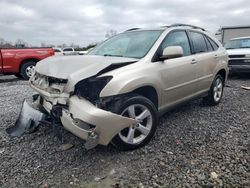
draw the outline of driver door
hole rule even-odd
[[[161,55],[164,49],[169,46],[181,46],[183,50],[183,57],[176,58],[164,60],[161,64],[160,73],[163,85],[162,97],[163,107],[167,107],[175,104],[185,100],[194,96],[197,92],[198,87],[196,82],[197,76],[197,63],[195,58],[191,53],[191,49],[188,37],[187,36],[186,31],[182,30],[176,30],[169,33],[163,41],[160,47],[160,53]]]

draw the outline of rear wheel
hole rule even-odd
[[[212,84],[208,93],[208,96],[204,98],[207,103],[212,106],[214,106],[220,103],[221,100],[223,95],[224,87],[224,80],[222,76],[218,74],[215,78]]]
[[[120,150],[132,150],[143,146],[149,142],[153,136],[155,132],[157,125],[157,111],[153,103],[148,99],[142,96],[138,95],[133,95],[130,97],[128,97],[119,101],[114,105],[113,112],[121,115],[127,117],[132,118],[137,120],[136,124],[124,129],[117,135],[113,138],[112,143],[114,146]]]
[[[21,75],[23,79],[28,80],[32,75],[33,74],[36,63],[37,62],[31,61],[27,61],[29,62],[24,62],[26,63],[22,64],[20,71],[20,75]]]

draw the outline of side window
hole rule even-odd
[[[219,48],[218,44],[214,42],[211,38],[207,37],[213,47],[214,51],[215,51]]]
[[[160,47],[160,52],[158,53],[162,54],[163,51],[166,47],[171,46],[181,46],[183,49],[184,56],[187,56],[191,54],[191,52],[188,38],[185,31],[174,31],[167,35]]]
[[[241,48],[249,48],[250,46],[250,40],[248,39],[244,39],[242,40],[241,41]]]
[[[194,52],[195,53],[199,53],[206,52],[207,50],[207,48],[205,40],[202,34],[197,32],[194,32],[190,31],[189,34],[190,32],[190,36],[193,44]]]
[[[207,45],[207,48],[209,52],[214,51],[214,50],[211,43],[209,42],[208,38],[204,35],[205,40]]]

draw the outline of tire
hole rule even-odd
[[[36,64],[36,62],[32,61],[29,61],[25,62],[25,63],[21,65],[20,74],[23,79],[28,80],[29,80],[30,76],[31,78],[32,72],[33,70],[34,72],[34,68]]]
[[[14,75],[17,76],[15,77],[22,79],[23,78],[22,75],[21,75],[18,73]]]
[[[155,133],[158,122],[157,110],[153,103],[148,99],[142,96],[138,95],[130,95],[123,98],[116,102],[113,106],[111,110],[114,113],[129,117],[138,118],[138,124],[124,129],[119,133],[112,139],[111,144],[121,151],[133,150],[143,146],[149,142]],[[140,114],[142,119],[139,119]],[[134,110],[134,114],[133,112],[132,108]]]
[[[220,102],[222,98],[224,89],[224,80],[223,78],[219,73],[215,78],[212,84],[208,93],[208,96],[204,98],[205,101],[208,105],[213,106],[218,105]]]

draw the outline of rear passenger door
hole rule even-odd
[[[196,61],[197,75],[197,84],[198,92],[201,93],[207,91],[210,87],[211,83],[213,79],[213,72],[216,65],[217,60],[217,55],[213,47],[206,36],[206,35],[197,31],[189,31],[188,34],[191,41],[192,46],[192,50],[193,56]]]

